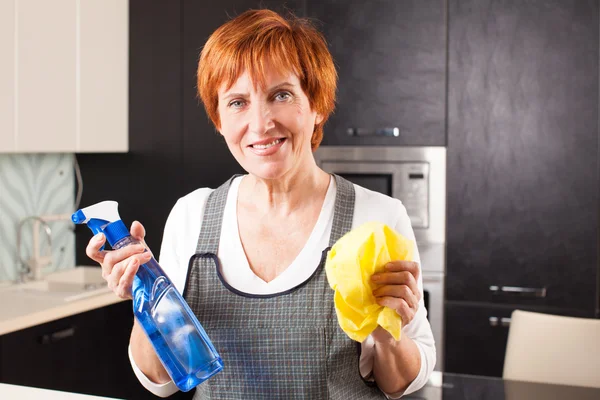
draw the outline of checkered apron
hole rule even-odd
[[[253,295],[237,291],[222,279],[217,256],[223,214],[230,184],[234,177],[210,194],[207,201],[196,253],[190,259],[184,296],[223,359],[223,370],[197,387],[194,399],[341,399],[385,399],[379,388],[364,383],[359,372],[359,358],[360,344],[349,339],[339,327],[334,307],[334,293],[328,285],[324,268],[328,248],[323,250],[320,265],[309,279],[293,289],[270,295]],[[335,176],[337,187],[332,230],[329,243],[330,247],[351,228],[354,209],[355,194],[352,184],[339,176]]]

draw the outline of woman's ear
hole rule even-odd
[[[318,113],[317,112],[315,123],[315,125],[319,125],[323,120],[324,119],[322,115]]]

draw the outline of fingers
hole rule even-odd
[[[372,281],[380,285],[405,285],[414,293],[419,301],[421,297],[421,294],[418,288],[417,282],[415,276],[411,272],[407,271],[400,271],[396,272],[385,272],[372,275]]]
[[[373,291],[373,294],[376,298],[387,297],[402,299],[408,304],[408,306],[415,310],[419,307],[419,301],[416,294],[406,285],[386,285],[379,288]]]
[[[420,272],[418,263],[410,261],[393,261],[385,265],[385,272],[377,273],[372,276],[372,281],[379,285],[373,292],[378,304],[395,310],[402,318],[403,324],[406,325],[413,319],[418,309],[421,297],[421,293],[418,287],[417,281]]]
[[[416,313],[416,309],[411,308],[407,302],[403,299],[394,297],[377,297],[377,303],[382,306],[388,307],[395,310],[399,314],[402,319],[402,322],[404,326],[408,325],[414,318]]]
[[[418,279],[420,272],[419,263],[412,261],[403,261],[400,260],[396,261],[392,261],[386,264],[385,267],[386,270],[392,272],[408,271],[413,275],[415,279]]]
[[[105,256],[106,252],[99,249],[104,245],[106,240],[104,234],[100,233],[92,237],[88,243],[86,250],[86,255],[93,260],[101,264],[103,263]]]
[[[130,245],[117,250],[108,251],[100,250],[106,241],[104,234],[97,234],[91,239],[86,248],[86,254],[93,260],[99,263],[102,268],[102,276],[107,282],[110,289],[120,298],[131,299],[131,288],[134,277],[140,265],[144,264],[152,258],[152,254],[147,248],[146,244],[143,240],[145,236],[145,230],[142,224],[135,220],[131,227],[130,232],[132,236],[141,242],[138,244]]]
[[[120,298],[129,299],[131,298],[131,288],[134,277],[140,265],[149,261],[152,256],[150,252],[146,252],[142,253],[137,253],[115,264],[110,273],[105,279],[107,280],[109,288]]]
[[[146,249],[143,244],[137,244],[133,245],[130,245],[120,249],[106,252],[103,263],[102,262],[103,275],[105,278],[111,275],[113,269],[117,264],[130,257],[134,255],[143,253]]]

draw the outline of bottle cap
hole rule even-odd
[[[115,243],[119,242],[123,238],[130,236],[130,232],[122,221],[123,220],[118,220],[106,225],[103,231],[111,247],[113,247]]]

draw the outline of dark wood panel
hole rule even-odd
[[[209,187],[216,188],[234,174],[245,173],[230,153],[225,142],[209,120],[197,94],[196,74],[198,58],[202,47],[212,32],[229,19],[251,8],[267,8],[280,12],[291,11],[300,16],[304,15],[304,1],[250,0],[231,0],[216,2],[208,2],[183,0],[183,57],[182,62],[183,80],[183,156],[185,171],[184,191],[189,192],[201,187]]]
[[[547,286],[547,299],[534,300],[531,304],[592,310],[595,302],[598,224],[598,1],[451,1],[449,7],[449,104],[448,141],[448,207],[447,298],[453,300],[515,302],[520,300],[510,297],[490,296],[489,285],[536,287]]]
[[[84,184],[82,207],[104,200],[118,200],[121,216],[128,225],[135,220],[141,221],[147,230],[147,242],[153,251],[159,252],[164,224],[173,205],[182,194],[181,185],[183,180],[182,145],[181,35],[181,1],[143,0],[130,0],[129,112],[129,154],[79,154],[78,159],[81,167]],[[91,232],[83,226],[78,226],[76,232],[76,258],[78,264],[92,264],[85,254],[85,247],[91,236]]]
[[[383,0],[372,1],[352,0],[307,0],[307,15],[317,20],[327,39],[339,73],[338,100],[336,110],[326,125],[323,144],[332,145],[446,145],[445,127],[446,59],[446,0],[417,0],[405,1]],[[399,127],[400,137],[349,137],[346,132],[348,127],[375,129],[390,127]]]

